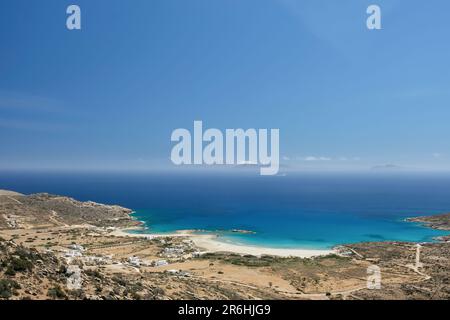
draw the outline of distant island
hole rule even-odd
[[[131,216],[132,210],[120,206],[78,201],[68,197],[46,194],[25,195],[0,189],[0,299],[83,299],[106,300],[171,299],[417,299],[449,299],[450,250],[448,237],[443,237],[440,242],[423,243],[421,249],[421,261],[423,268],[415,268],[416,243],[404,242],[371,242],[343,245],[331,250],[300,250],[242,247],[235,245],[223,245],[211,235],[197,235],[187,232],[161,235],[155,234],[130,234],[125,231],[143,226]],[[407,220],[443,230],[450,230],[450,213],[426,217],[415,217]],[[375,263],[382,270],[383,284],[381,290],[370,290],[366,288],[367,268]],[[232,229],[228,231],[240,233],[253,232],[249,230]]]
[[[448,214],[444,214],[432,216],[426,216],[420,217],[408,218],[407,221],[412,222],[417,222],[422,224],[428,227],[439,230],[450,230],[450,213],[446,213]]]

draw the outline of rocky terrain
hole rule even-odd
[[[265,293],[257,289],[245,288],[231,285],[221,285],[171,272],[145,273],[136,273],[117,270],[113,272],[100,268],[87,266],[81,260],[69,263],[64,259],[51,252],[43,252],[18,245],[13,242],[0,239],[0,299],[83,299],[106,300],[178,299],[250,299],[255,295],[262,298],[280,298],[280,295]],[[78,280],[83,285],[79,288],[69,288],[67,284],[76,275],[72,267],[76,264],[80,271]]]
[[[130,218],[131,210],[119,206],[111,205],[105,205],[92,202],[80,202],[68,197],[64,197],[46,194],[38,194],[26,196],[15,194],[0,195],[1,199],[0,204],[0,228],[27,228],[32,227],[34,228],[41,227],[67,225],[80,225],[87,224],[100,227],[102,226],[125,227],[137,226],[140,223]]]
[[[119,230],[140,225],[130,217],[131,210],[118,206],[104,205],[91,202],[80,202],[70,198],[46,194],[26,195],[0,191],[0,299],[99,299],[103,300],[172,299],[450,299],[450,248],[447,242],[421,244],[419,265],[416,259],[418,249],[416,243],[394,242],[378,242],[353,244],[340,247],[337,254],[312,258],[307,258],[241,255],[230,253],[202,253],[188,236],[180,235],[140,237],[125,234]],[[376,290],[367,289],[367,268],[374,265],[380,267],[382,278],[382,287]],[[413,219],[424,224],[430,222],[431,227],[448,228],[448,215]]]
[[[444,214],[431,216],[418,217],[406,219],[409,221],[412,222],[418,222],[423,224],[427,226],[428,227],[440,230],[450,230],[450,213],[446,213],[448,214]]]
[[[353,254],[354,258],[360,260],[372,261],[381,268],[382,278],[391,273],[406,274],[410,273],[418,276],[415,280],[411,280],[401,283],[391,283],[384,281],[381,290],[372,290],[364,289],[353,293],[353,298],[364,299],[418,299],[422,300],[435,299],[441,299],[446,300],[450,299],[450,245],[447,243],[429,243],[420,245],[420,267],[418,267],[415,260],[417,252],[417,244],[412,243],[392,242],[381,242],[379,243],[363,243],[351,245],[351,249],[359,255]]]

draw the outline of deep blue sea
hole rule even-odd
[[[375,173],[365,174],[323,173],[295,174],[271,177],[248,174],[237,175],[213,174],[114,173],[76,172],[0,172],[0,189],[9,189],[24,193],[46,192],[70,196],[80,200],[92,200],[97,202],[120,205],[136,210],[135,217],[145,222],[150,231],[163,232],[186,229],[220,230],[226,240],[241,243],[274,247],[329,248],[338,244],[365,241],[401,240],[406,241],[430,241],[433,237],[448,234],[403,221],[407,217],[450,212],[450,174],[400,173]],[[238,234],[227,232],[232,229],[254,230],[255,234]]]

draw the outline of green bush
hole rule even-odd
[[[14,294],[14,290],[19,289],[20,289],[20,286],[16,281],[7,279],[1,279],[0,282],[0,298],[3,299],[8,299]]]
[[[113,281],[122,286],[127,286],[127,281],[121,277],[117,276],[114,276],[112,279]]]
[[[11,266],[8,266],[5,272],[5,275],[10,276],[15,276],[16,273]]]
[[[85,273],[86,275],[94,278],[103,279],[103,275],[99,272],[100,271],[94,270],[89,269],[85,271]]]
[[[19,257],[19,258],[14,257],[10,259],[9,269],[10,267],[13,271],[18,272],[30,271],[33,267],[33,265],[30,261],[23,257]]]
[[[135,300],[140,300],[142,299],[141,295],[136,292],[133,292],[131,295],[132,299]]]
[[[62,290],[60,286],[59,287],[58,285],[54,287],[49,289],[47,293],[48,296],[53,299],[67,299],[67,297],[66,293]]]

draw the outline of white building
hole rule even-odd
[[[159,261],[155,261],[154,264],[155,267],[159,267],[168,265],[168,262],[165,260],[157,260]]]
[[[142,262],[138,257],[134,256],[128,258],[128,262],[132,265],[137,267],[141,266]]]

